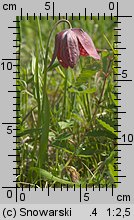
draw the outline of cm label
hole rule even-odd
[[[123,195],[119,194],[121,195],[117,195],[117,201],[122,202],[130,202],[131,198],[130,195]]]
[[[16,10],[16,4],[9,4],[5,3],[4,5],[3,3],[3,10],[13,11]]]

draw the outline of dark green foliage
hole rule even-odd
[[[73,27],[81,28],[91,36],[95,45],[100,51],[101,61],[96,61],[89,57],[80,57],[79,62],[74,69],[64,70],[57,61],[48,69],[47,76],[47,95],[43,93],[44,75],[44,58],[49,34],[50,30],[58,19],[53,20],[50,16],[48,22],[45,17],[40,21],[38,19],[34,20],[32,16],[28,22],[24,16],[21,25],[21,72],[20,76],[21,80],[18,82],[21,86],[21,123],[19,132],[21,144],[21,174],[17,177],[20,182],[26,184],[38,184],[40,187],[43,182],[44,185],[48,183],[53,186],[54,182],[58,188],[60,183],[73,185],[73,175],[68,172],[70,165],[75,173],[80,175],[77,185],[81,183],[83,187],[87,184],[103,185],[108,184],[108,187],[111,187],[115,180],[114,176],[117,174],[114,170],[115,154],[114,150],[116,141],[114,140],[118,135],[114,126],[117,122],[114,115],[115,107],[119,103],[115,100],[115,95],[113,94],[114,88],[113,48],[114,36],[114,21],[107,17],[105,21],[101,17],[99,21],[94,16],[92,21],[83,18],[79,21],[76,16],[73,21],[69,20]],[[66,24],[62,24],[57,27],[50,43],[48,54],[48,66],[51,59],[54,48],[55,34],[66,28]],[[49,124],[49,129],[48,142],[46,130]],[[42,109],[42,101],[44,98],[44,109]],[[46,158],[43,157],[45,152]]]

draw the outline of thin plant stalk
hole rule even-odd
[[[37,23],[39,36],[40,48],[41,48],[42,56],[44,54],[43,45],[41,33],[41,29],[39,19],[38,15],[37,17]]]
[[[68,76],[68,72],[69,71],[65,70],[65,74],[64,87],[64,92],[63,103],[62,116],[62,120],[64,120],[66,116],[66,102],[67,90],[67,86]]]
[[[43,96],[42,101],[41,116],[42,124],[42,133],[40,139],[39,154],[38,161],[38,165],[40,168],[45,167],[48,161],[48,140],[49,132],[50,114],[50,107],[47,92],[47,80],[48,62],[48,56],[50,41],[54,30],[56,29],[57,25],[63,22],[66,22],[69,26],[70,29],[71,27],[70,21],[63,19],[57,22],[52,29],[48,38],[46,49],[46,52],[44,60],[44,65],[43,76],[44,74],[43,85],[42,92]],[[50,65],[49,66],[50,68]]]

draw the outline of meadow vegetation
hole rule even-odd
[[[45,65],[48,66],[51,60],[54,48],[55,38],[55,34],[69,27],[65,24],[60,24],[54,32],[49,45],[47,65],[44,60],[48,39],[51,29],[58,19],[56,16],[54,21],[50,16],[48,20],[44,16],[42,19],[30,17],[28,21],[24,16],[20,24],[20,59],[20,80],[16,80],[20,87],[21,92],[20,97],[20,119],[17,119],[20,123],[18,132],[20,144],[18,144],[21,161],[18,165],[20,168],[20,175],[17,176],[18,184],[24,183],[25,188],[29,184],[47,187],[47,185],[59,187],[60,184],[72,186],[81,184],[83,188],[87,183],[89,186],[101,184],[102,188],[106,183],[110,188],[117,180],[117,166],[115,165],[117,153],[116,150],[116,140],[119,134],[116,132],[117,119],[116,110],[118,105],[115,86],[115,82],[117,71],[114,57],[114,53],[118,53],[113,48],[113,44],[115,40],[114,33],[115,24],[109,17],[98,19],[94,16],[92,21],[88,18],[81,17],[80,21],[76,16],[72,22],[71,17],[68,18],[73,27],[81,28],[89,34],[99,52],[101,59],[98,61],[90,57],[80,57],[78,64],[74,68],[63,69],[57,59],[51,67],[47,69],[46,91],[44,93],[44,73]]]

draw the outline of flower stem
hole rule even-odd
[[[40,46],[42,55],[42,57],[44,52],[43,47],[42,38],[41,33],[41,29],[39,19],[38,15],[37,18],[37,24],[39,37]]]
[[[46,49],[46,52],[44,60],[44,68],[43,73],[44,75],[42,92],[43,96],[42,100],[41,115],[41,131],[42,131],[40,139],[39,153],[38,162],[38,166],[41,168],[45,168],[46,164],[48,161],[48,139],[49,133],[50,115],[50,107],[47,92],[47,80],[48,62],[48,55],[50,42],[52,35],[58,24],[63,23],[61,22],[66,22],[69,26],[69,28],[73,28],[72,27],[69,21],[65,19],[61,19],[63,20],[59,20],[53,27],[48,38]],[[39,24],[38,25],[39,27]]]
[[[65,75],[64,88],[64,98],[63,103],[62,116],[62,120],[64,120],[66,116],[66,102],[67,88],[67,84],[68,78],[67,80],[68,76],[67,70],[65,70]]]

